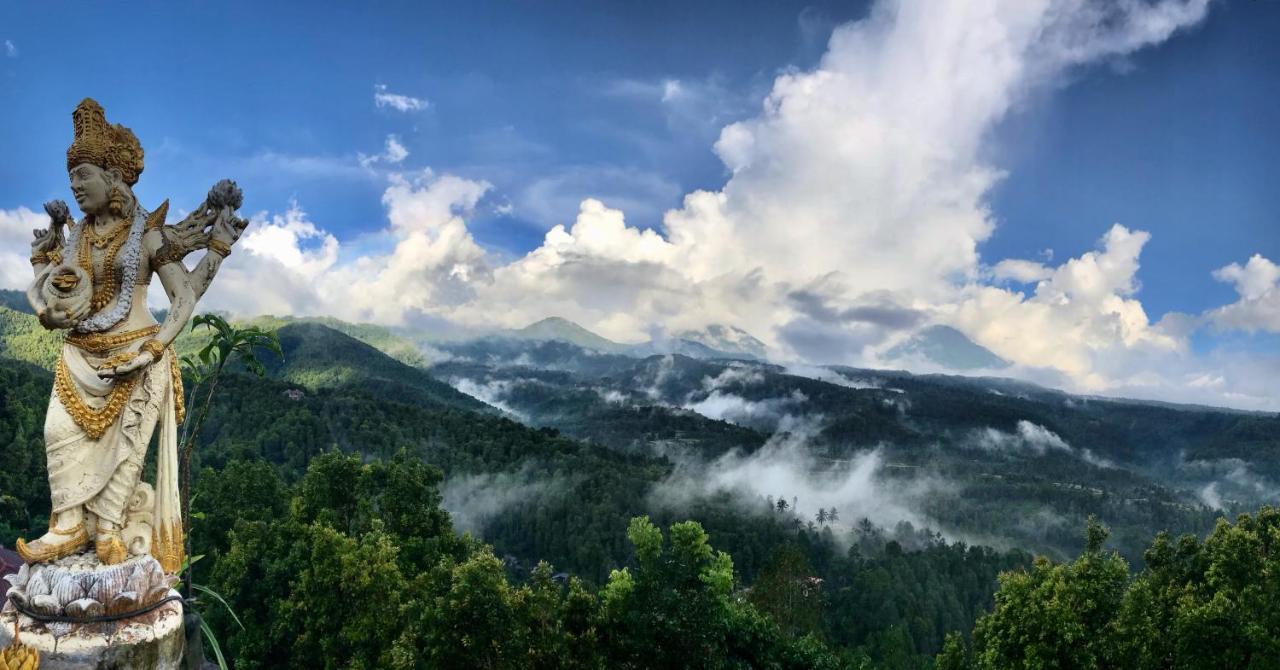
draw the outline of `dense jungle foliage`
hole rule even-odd
[[[745,395],[801,392],[825,411],[845,407],[815,447],[837,459],[832,431],[884,430],[937,436],[949,422],[952,434],[1034,418],[1067,437],[1094,430],[1096,453],[1125,464],[1099,467],[1058,449],[1030,457],[904,440],[885,449],[889,480],[941,472],[960,485],[937,494],[924,511],[941,526],[991,540],[1000,550],[953,541],[906,523],[881,529],[849,509],[812,518],[797,515],[791,490],[761,500],[726,491],[678,502],[656,500],[653,491],[678,465],[663,452],[675,445],[714,458],[734,449],[751,454],[767,441],[768,426],[740,426],[668,406],[611,405],[596,385],[682,397],[726,367],[690,359],[595,356],[589,385],[579,368],[522,372],[560,381],[515,397],[519,406],[551,408],[515,422],[439,380],[500,371],[457,362],[424,370],[400,363],[379,349],[404,343],[373,328],[346,333],[306,320],[279,328],[286,355],[261,379],[233,371],[225,377],[198,442],[194,502],[195,580],[222,591],[247,628],[211,607],[211,621],[239,668],[630,667],[803,667],[930,668],[1130,667],[1116,660],[1148,656],[1165,660],[1133,667],[1273,667],[1276,589],[1276,515],[1272,510],[1208,532],[1216,515],[1160,474],[1164,465],[1123,455],[1158,453],[1156,445],[1123,437],[1147,420],[1208,437],[1183,448],[1246,456],[1263,464],[1275,454],[1274,417],[1107,403],[1080,416],[1059,397],[1048,410],[1035,390],[1015,398],[906,375],[888,383],[912,389],[909,419],[883,401],[904,394],[879,388],[829,388],[776,370],[734,390]],[[58,342],[26,315],[0,307],[0,492],[0,545],[44,530],[48,501],[41,431]],[[496,508],[480,519],[444,510],[461,482],[541,486],[533,501]],[[1113,554],[1103,550],[1100,526],[1081,532],[1089,514],[1111,525]],[[1014,527],[1048,508],[1059,512],[1053,523]],[[1061,557],[1084,550],[1076,562],[1032,561],[1029,551]],[[1162,528],[1193,536],[1151,540]],[[965,413],[957,404],[974,395],[985,395]],[[186,334],[179,349],[197,346]]]

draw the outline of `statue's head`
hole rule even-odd
[[[85,98],[73,113],[75,138],[67,153],[67,165],[72,190],[78,205],[87,214],[111,213],[116,216],[125,216],[137,204],[131,188],[143,170],[143,150],[136,136],[128,128],[107,123],[103,108],[94,100]]]

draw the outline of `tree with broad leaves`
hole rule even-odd
[[[191,331],[203,326],[209,330],[209,337],[197,354],[182,357],[182,368],[193,384],[188,395],[192,400],[201,398],[199,406],[194,408],[190,402],[180,433],[178,449],[180,457],[181,495],[183,527],[187,529],[187,555],[191,552],[191,520],[190,516],[191,482],[191,460],[198,437],[206,419],[224,370],[230,362],[238,362],[249,372],[260,377],[265,374],[265,367],[257,356],[258,350],[264,349],[284,357],[277,334],[255,326],[241,328],[233,326],[220,316],[213,314],[201,314],[192,319]],[[188,575],[188,598],[191,580]]]

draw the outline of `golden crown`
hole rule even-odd
[[[67,169],[70,170],[79,164],[88,163],[104,169],[118,169],[124,182],[131,186],[136,183],[144,168],[143,151],[139,141],[130,129],[117,124],[113,125],[106,122],[104,108],[93,99],[85,98],[73,112],[75,138],[67,153]]]

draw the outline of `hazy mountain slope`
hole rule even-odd
[[[676,339],[699,344],[713,351],[721,352],[731,357],[741,357],[765,360],[768,356],[767,347],[759,340],[744,330],[736,327],[714,324],[697,331],[685,331],[676,335]]]
[[[827,495],[812,486],[835,486],[848,468],[871,468],[870,490],[885,490],[890,499],[873,505],[895,505],[893,490],[916,491],[908,507],[929,525],[973,541],[1068,555],[1079,547],[1079,528],[1092,513],[1110,523],[1123,553],[1136,562],[1155,531],[1204,532],[1217,514],[1207,504],[1244,508],[1277,499],[1272,463],[1280,451],[1280,417],[1188,407],[1167,407],[1084,398],[1013,380],[842,368],[810,369],[800,376],[780,366],[748,361],[716,361],[673,355],[633,359],[589,353],[568,343],[471,344],[465,354],[431,368],[441,377],[532,425],[545,426],[628,450],[646,443],[656,453],[666,453],[662,433],[680,425],[678,440],[702,458],[717,458],[736,447],[743,455],[752,453],[775,431],[794,434],[783,441],[801,444],[780,461],[730,461],[723,481],[738,481],[761,493],[789,494],[758,485],[768,481],[798,497]]]
[[[4,307],[15,311],[34,315],[24,291],[5,289],[0,289],[0,307]]]
[[[398,361],[372,346],[320,323],[304,322],[288,322],[277,329],[284,352],[283,360],[265,352],[262,357],[270,376],[310,389],[341,387],[359,388],[380,396],[436,407],[489,411],[488,407],[433,377],[425,370]],[[0,356],[36,365],[51,371],[56,361],[64,332],[45,330],[33,316],[0,307]],[[189,329],[183,332],[174,345],[180,355],[194,353],[207,337],[203,328],[192,333]]]
[[[56,362],[62,343],[64,333],[60,331],[50,331],[41,326],[35,317],[29,313],[15,311],[6,307],[0,307],[0,356],[26,362],[51,370]]]
[[[331,317],[285,317],[261,316],[243,321],[244,325],[255,325],[271,330],[294,324],[317,324],[330,328],[367,344],[395,359],[407,365],[423,368],[428,362],[416,344],[411,340],[398,334],[391,328],[374,324],[355,324]]]
[[[638,357],[600,351],[557,340],[494,337],[440,344],[443,360],[424,370],[402,363],[369,344],[315,320],[276,320],[286,356],[280,361],[268,360],[273,415],[249,422],[257,434],[224,425],[227,453],[256,453],[275,462],[299,464],[326,447],[382,454],[391,448],[425,449],[418,441],[438,439],[428,430],[404,426],[456,415],[463,425],[499,408],[529,427],[520,430],[552,437],[556,432],[612,448],[613,455],[591,452],[607,463],[635,457],[656,465],[642,482],[629,482],[630,500],[590,491],[579,500],[605,495],[618,518],[647,509],[646,492],[667,476],[661,468],[716,467],[726,472],[681,485],[680,506],[696,505],[721,482],[763,495],[825,501],[824,487],[847,487],[849,526],[863,513],[887,523],[906,517],[967,540],[1064,554],[1078,548],[1080,523],[1091,513],[1111,524],[1131,560],[1157,530],[1202,531],[1215,516],[1206,504],[1229,509],[1275,500],[1280,469],[1280,417],[1084,398],[1015,381],[834,367],[796,371],[757,361],[708,360],[677,355]],[[0,354],[49,365],[58,335],[44,332],[30,316],[4,309],[0,314]],[[527,461],[511,451],[502,459],[461,460],[477,467],[505,469]],[[387,346],[398,344],[385,330],[336,324]],[[202,334],[184,334],[179,347],[189,350]],[[284,389],[304,389],[302,405],[282,393]],[[574,470],[549,474],[558,487]],[[523,482],[519,488],[551,486],[545,482]],[[885,505],[906,511],[884,516]],[[895,498],[900,491],[913,492],[910,500]],[[245,394],[267,403],[256,390]],[[490,449],[469,441],[467,449]]]
[[[486,409],[484,405],[435,378],[424,370],[401,363],[368,344],[321,324],[304,322],[288,324],[276,330],[284,353],[283,360],[267,354],[263,359],[271,376],[312,389],[346,387],[362,388],[382,397],[415,402],[425,405],[475,410]]]
[[[690,410],[643,402],[646,396],[614,390],[623,387],[613,382],[609,376],[583,377],[569,370],[540,368],[531,366],[493,366],[463,361],[451,361],[432,366],[431,372],[457,388],[498,408],[528,425],[554,428],[576,438],[600,443],[624,451],[664,452],[670,450],[689,450],[705,457],[715,456],[735,448],[751,451],[762,445],[767,436],[749,428],[709,418]],[[595,378],[595,384],[585,380]]]
[[[887,360],[894,361],[920,358],[951,370],[962,371],[984,369],[999,369],[1009,367],[1009,363],[989,350],[975,343],[959,331],[948,326],[936,325],[924,328],[910,337],[907,341],[892,348],[886,354]]]
[[[607,339],[569,320],[559,317],[550,317],[509,333],[511,337],[519,339],[564,341],[583,348],[615,353],[626,351],[627,346]]]

